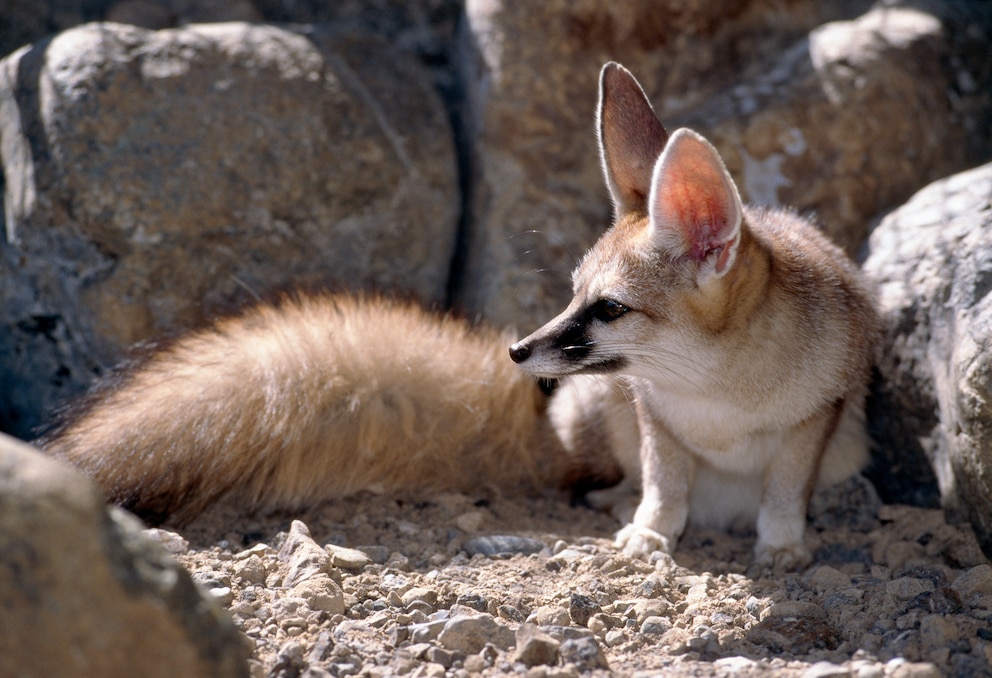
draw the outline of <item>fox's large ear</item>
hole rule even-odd
[[[690,258],[718,277],[724,275],[734,263],[741,236],[742,207],[738,190],[716,150],[706,139],[691,130],[679,129],[672,136],[654,169],[649,204],[650,224],[659,247],[675,255]]]
[[[648,196],[651,188],[651,174],[655,163],[665,146],[668,135],[639,84],[623,66],[610,61],[601,70],[597,124],[601,163],[617,216],[633,212],[646,213]]]

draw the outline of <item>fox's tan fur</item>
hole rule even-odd
[[[574,298],[562,314],[511,348],[511,356],[535,376],[571,378],[573,400],[599,416],[595,441],[610,444],[633,480],[642,475],[642,498],[628,525],[618,535],[618,543],[632,554],[646,555],[657,549],[672,551],[687,522],[724,526],[741,517],[757,523],[759,561],[778,566],[793,566],[809,559],[803,541],[806,507],[814,485],[834,483],[858,471],[868,457],[863,408],[877,325],[870,294],[852,262],[805,220],[787,211],[742,206],[735,186],[714,148],[696,133],[680,129],[669,138],[636,81],[619,65],[609,64],[602,73],[599,122],[602,163],[616,210],[616,222],[586,255],[573,276]],[[555,405],[551,411],[564,441],[573,452],[588,444],[590,415],[574,417],[576,409]],[[640,431],[640,443],[629,443],[630,418],[623,405],[632,401]],[[594,400],[575,397],[579,379],[600,394]]]
[[[562,481],[566,461],[545,417],[546,395],[505,357],[506,334],[425,312],[412,305],[384,300],[328,295],[302,295],[274,305],[262,305],[163,347],[112,385],[96,392],[43,446],[93,477],[113,500],[155,523],[166,518],[181,524],[221,497],[230,497],[247,508],[298,508],[361,491],[412,492],[423,498],[438,490],[537,492]]]

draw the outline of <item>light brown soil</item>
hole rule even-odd
[[[450,494],[414,502],[369,495],[331,503],[302,515],[256,519],[219,509],[180,532],[191,544],[178,558],[231,612],[248,639],[254,676],[394,675],[449,676],[517,674],[529,676],[651,675],[885,676],[992,675],[992,572],[969,530],[946,524],[940,511],[879,505],[865,485],[856,483],[814,502],[807,540],[817,561],[805,571],[783,574],[757,571],[752,565],[753,536],[694,531],[684,536],[673,559],[656,554],[650,563],[627,558],[613,547],[611,537],[618,526],[610,516],[557,499],[492,499]],[[285,545],[293,517],[303,522],[318,545],[336,544],[366,551],[372,563],[335,567],[301,547],[292,553]],[[544,546],[535,554],[467,555],[478,537],[507,536],[511,546],[525,536]],[[470,617],[487,636],[478,647],[463,619]],[[312,547],[299,525],[290,542]],[[178,551],[184,550],[178,535],[160,535]]]

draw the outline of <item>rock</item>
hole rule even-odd
[[[934,582],[928,579],[924,579],[909,577],[901,577],[885,583],[885,589],[887,594],[900,601],[909,601],[924,593],[929,593],[935,590]]]
[[[325,574],[316,574],[294,585],[289,595],[304,599],[311,610],[326,612],[331,615],[344,613],[346,609],[342,590],[336,582]]]
[[[456,601],[456,604],[461,605],[480,612],[487,612],[489,607],[489,600],[484,596],[472,593],[467,593],[459,596]]]
[[[942,614],[930,614],[923,617],[920,621],[920,639],[921,649],[925,655],[950,647],[951,644],[959,639],[959,634],[956,626]]]
[[[409,632],[411,640],[415,643],[424,643],[436,640],[447,623],[447,620],[442,619],[424,623],[411,625]]]
[[[966,601],[977,595],[992,595],[992,565],[982,564],[971,568],[957,577],[951,585],[952,589],[959,595],[962,601]]]
[[[221,605],[228,608],[234,599],[234,593],[230,587],[227,586],[208,588],[208,594]]]
[[[988,480],[992,462],[992,310],[992,230],[992,163],[932,183],[883,219],[873,231],[864,268],[878,286],[885,336],[869,417],[877,445],[875,482],[886,501],[920,502],[916,489],[935,476],[942,504],[954,520],[969,519],[987,556],[992,554],[992,483]]]
[[[473,538],[464,543],[463,548],[469,555],[484,555],[490,557],[502,557],[517,554],[528,554],[537,553],[546,548],[544,543],[535,539],[514,535],[491,535]]]
[[[649,616],[642,621],[640,628],[640,632],[645,635],[662,635],[671,629],[672,625],[671,621],[664,617],[658,616]]]
[[[461,514],[456,517],[454,521],[455,525],[462,531],[470,534],[478,531],[482,525],[486,518],[486,512],[478,510],[473,510]]]
[[[786,651],[793,653],[805,653],[815,649],[834,650],[840,641],[835,631],[825,620],[811,617],[799,617],[770,615],[749,629],[746,636],[750,642],[765,647],[775,653]]]
[[[298,520],[294,520],[279,553],[280,560],[288,563],[288,570],[283,579],[282,586],[291,587],[309,578],[319,574],[329,575],[331,571],[331,556],[313,540],[306,525]]]
[[[957,39],[955,31],[974,22],[985,27],[978,33],[988,32],[989,16],[978,20],[959,14],[951,2],[929,4],[926,10],[904,7],[877,7],[852,20],[821,25],[790,47],[756,78],[747,79],[678,118],[712,138],[746,199],[760,204],[785,205],[815,213],[825,231],[852,254],[857,252],[867,234],[868,221],[883,210],[901,203],[923,184],[981,161],[992,151],[992,132],[981,130],[978,116],[961,109],[952,92],[961,76],[959,68],[986,79],[991,75],[976,57],[966,67],[963,60],[978,47],[971,38]],[[988,112],[989,98],[977,91],[965,95],[970,101],[981,101]]]
[[[568,609],[569,616],[573,624],[583,627],[587,625],[589,618],[593,615],[602,611],[600,607],[595,600],[587,596],[573,592],[570,597]]]
[[[559,605],[549,605],[536,607],[527,617],[526,622],[535,625],[544,627],[549,626],[565,626],[569,624],[570,620],[569,612],[564,608]]]
[[[144,534],[150,539],[158,543],[167,551],[172,554],[186,554],[189,550],[189,542],[178,533],[158,528],[151,528],[144,531]]]
[[[309,664],[304,656],[305,652],[305,648],[302,644],[291,640],[286,642],[280,647],[275,664],[269,674],[274,677],[291,676],[299,676],[307,668]]]
[[[478,50],[468,81],[474,147],[466,259],[457,287],[459,305],[525,329],[541,324],[560,310],[569,295],[569,269],[610,220],[610,207],[601,176],[592,129],[599,69],[608,58],[620,61],[636,75],[666,125],[694,127],[715,143],[747,199],[761,203],[783,204],[818,213],[827,230],[853,252],[858,249],[871,216],[902,201],[926,181],[980,162],[992,152],[992,131],[986,123],[992,104],[987,56],[990,8],[947,1],[927,3],[928,12],[902,7],[871,8],[871,3],[772,3],[748,0],[729,12],[717,4],[678,1],[621,3],[602,2],[525,4],[490,0],[466,1],[466,42]]]
[[[889,661],[886,665],[886,675],[892,678],[939,678],[943,675],[939,668],[930,663],[910,662],[898,658]]]
[[[479,615],[455,617],[447,621],[437,638],[439,643],[448,650],[464,652],[470,654],[478,653],[487,643],[491,643],[497,647],[504,650],[508,649],[514,645],[515,639],[513,632],[507,627],[496,622],[490,614],[479,614]]]
[[[851,672],[848,668],[825,661],[821,661],[808,668],[801,674],[801,678],[850,678]]]
[[[730,676],[739,675],[744,676],[756,674],[758,669],[758,664],[755,660],[742,656],[734,656],[730,657],[725,657],[718,659],[713,662],[714,667],[727,671]]]
[[[579,671],[591,671],[597,669],[609,669],[609,665],[602,648],[596,639],[592,637],[583,637],[565,640],[561,644],[559,650],[562,662],[575,665]]]
[[[360,570],[374,561],[367,553],[360,550],[343,547],[332,544],[327,544],[323,547],[331,557],[331,566],[346,570]]]
[[[822,606],[816,603],[805,601],[800,601],[786,600],[772,605],[765,610],[762,615],[762,620],[775,617],[788,620],[789,619],[801,618],[821,620],[826,618],[826,613]]]
[[[465,43],[473,46],[477,63],[466,63],[471,138],[475,139],[466,260],[458,286],[460,305],[522,328],[538,326],[560,310],[569,295],[569,273],[584,250],[610,222],[610,205],[598,162],[593,122],[599,70],[607,59],[619,60],[632,70],[664,113],[664,100],[697,102],[740,77],[741,59],[717,45],[734,44],[758,61],[781,49],[782,42],[836,16],[811,5],[769,8],[763,0],[741,3],[732,13],[714,4],[679,1],[619,3],[608,2],[528,4],[508,1],[466,0]]]
[[[253,584],[264,584],[266,579],[267,574],[264,563],[259,555],[253,554],[237,563],[234,567],[233,572],[235,576],[242,578],[245,582]]]
[[[829,566],[821,566],[806,576],[807,583],[815,590],[820,592],[846,588],[851,586],[851,578],[847,575]]]
[[[438,598],[438,594],[436,590],[422,587],[415,587],[408,590],[401,595],[401,601],[404,606],[408,606],[412,603],[417,602],[422,602],[433,608],[437,604]]]
[[[542,665],[555,665],[558,660],[560,643],[549,635],[543,632],[536,626],[532,624],[521,624],[516,633],[516,647],[510,655],[510,661],[522,663],[526,666],[531,667]]]
[[[76,472],[7,437],[0,434],[0,590],[4,591],[4,612],[0,617],[0,675],[203,676],[248,676],[245,647],[229,615],[193,584],[191,577],[163,549],[142,534],[142,527],[133,517],[120,510],[107,507],[95,486]]]
[[[0,383],[18,397],[5,406],[4,427],[26,436],[60,400],[83,389],[94,376],[120,360],[124,346],[201,322],[205,316],[292,285],[329,280],[342,287],[397,289],[434,305],[445,299],[458,215],[458,186],[454,149],[444,107],[422,69],[371,34],[282,28],[261,24],[226,23],[197,25],[155,32],[118,24],[86,24],[16,52],[0,63],[0,134],[6,201],[6,238],[0,251],[0,356],[23,356],[3,361]]]

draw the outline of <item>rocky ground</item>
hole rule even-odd
[[[178,532],[153,531],[207,589],[230,609],[250,651],[253,676],[452,676],[518,674],[530,677],[605,675],[869,677],[992,676],[992,571],[969,530],[946,524],[941,511],[879,505],[869,487],[856,483],[814,501],[808,539],[816,560],[806,571],[775,575],[752,567],[753,535],[689,532],[673,558],[656,554],[650,563],[627,558],[612,546],[611,534],[619,527],[609,516],[556,499],[527,500],[446,495],[416,502],[367,496],[331,503],[299,516],[246,519],[222,508]]]

